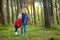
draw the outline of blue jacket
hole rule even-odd
[[[28,15],[24,13],[22,13],[22,23],[25,23],[25,25],[28,21]]]

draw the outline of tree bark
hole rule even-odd
[[[59,6],[59,25],[60,23],[60,0],[58,0]]]
[[[34,0],[33,0],[32,4],[33,2],[33,10],[34,20],[34,24],[36,24],[36,14],[35,9]]]
[[[59,23],[59,21],[57,9],[57,0],[55,0],[55,4],[56,12],[56,19],[58,25]]]
[[[0,25],[1,23],[1,12],[0,14]]]
[[[10,8],[9,4],[9,0],[5,0],[7,1],[7,23],[10,24],[10,9],[9,6]]]
[[[18,12],[19,7],[18,2],[18,0],[16,0],[17,6],[16,16],[16,20],[17,18],[19,13]]]
[[[12,24],[14,24],[14,16],[13,5],[13,0],[9,0],[11,1],[11,7],[12,19]]]
[[[49,0],[43,0],[44,10],[44,16],[45,26],[46,28],[50,28],[51,27],[49,15],[48,9],[48,5],[47,1]]]
[[[0,0],[0,11],[1,17],[0,15],[2,24],[3,26],[5,23],[4,12],[3,1],[4,0]]]
[[[54,19],[53,8],[52,0],[49,0],[48,2],[49,6],[49,10],[50,18],[51,25],[54,24]]]

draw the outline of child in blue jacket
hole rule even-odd
[[[22,25],[21,30],[21,34],[25,35],[26,33],[26,25],[28,21],[28,16],[25,9],[23,9],[22,12]]]

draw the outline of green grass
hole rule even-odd
[[[44,27],[42,27],[30,25],[27,26],[27,35],[25,36],[21,35],[21,30],[19,29],[18,31],[19,35],[17,36],[14,35],[14,26],[7,26],[9,25],[1,26],[0,24],[0,40],[49,40],[52,36],[54,39],[55,40],[60,40],[60,25],[57,26],[56,24],[55,26],[48,29]]]

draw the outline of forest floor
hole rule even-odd
[[[6,26],[8,25],[2,26],[0,24],[0,40],[50,40],[52,38],[55,40],[60,40],[60,25],[56,25],[53,27],[47,29],[47,28],[39,26],[28,25],[27,28],[27,35],[25,36],[21,35],[21,30],[19,29],[18,31],[19,35],[17,36],[15,36],[14,31],[14,26]]]

